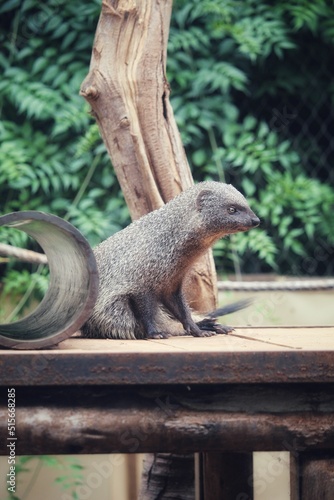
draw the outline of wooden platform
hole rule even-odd
[[[193,384],[309,382],[329,383],[334,382],[334,327],[290,328],[238,328],[231,334],[204,338],[178,337],[162,340],[150,340],[132,341],[71,338],[50,349],[25,351],[9,350],[0,350],[0,385],[28,386],[55,385],[73,386],[80,385],[110,385]]]
[[[211,478],[214,469],[218,484],[221,471],[218,463],[240,463],[239,454],[245,454],[251,468],[251,451],[290,451],[295,467],[291,499],[311,499],[306,486],[320,466],[330,485],[334,484],[331,466],[334,456],[334,327],[287,328],[238,328],[230,335],[199,339],[184,337],[161,340],[139,341],[99,340],[72,338],[51,349],[19,351],[6,349],[0,350],[0,453],[8,455],[7,396],[9,388],[15,388],[16,454],[45,454],[170,452],[175,453],[204,452]],[[321,498],[325,500],[334,498],[332,486]],[[210,500],[216,499],[216,488],[204,497]],[[234,479],[240,484],[241,466]],[[303,479],[301,491],[297,480],[300,473]],[[245,475],[244,484],[249,480]]]

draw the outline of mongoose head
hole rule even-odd
[[[244,196],[236,189],[232,185],[216,182],[203,182],[196,201],[198,210],[201,214],[202,220],[206,229],[214,236],[218,238],[228,234],[245,231],[258,226],[261,223],[259,219],[250,208]]]

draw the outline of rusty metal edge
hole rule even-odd
[[[125,386],[146,385],[193,384],[191,385],[237,383],[242,384],[277,383],[334,383],[334,351],[253,352],[203,353],[199,352],[187,353],[121,353],[85,351],[67,352],[63,350],[40,351],[38,358],[34,352],[17,353],[3,350],[0,355],[0,385],[31,386],[64,386],[121,385]],[[103,343],[107,340],[101,340],[101,349],[103,349]]]

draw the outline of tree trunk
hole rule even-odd
[[[90,70],[81,87],[81,93],[90,104],[110,156],[132,217],[136,219],[145,214],[160,207],[183,190],[192,185],[193,181],[169,100],[170,89],[166,77],[166,56],[172,0],[103,0],[101,13],[94,41]],[[216,308],[216,277],[211,251],[199,261],[187,282],[185,290],[188,301],[195,310],[205,312]]]
[[[114,167],[132,218],[136,219],[159,207],[193,184],[193,180],[169,100],[170,89],[166,77],[166,58],[172,0],[102,0],[102,9],[94,41],[90,70],[81,87],[81,93],[90,104]],[[142,498],[161,498],[166,487],[170,498],[194,498],[193,456],[181,457],[174,455],[160,454],[151,457],[152,467],[147,469],[143,479]],[[212,255],[210,251],[196,264],[186,283],[185,291],[188,302],[197,312],[206,312],[216,307],[216,275]]]
[[[192,454],[184,455],[180,455],[160,453],[145,455],[143,475],[139,500],[156,500],[161,499],[176,500],[194,500],[194,459]]]

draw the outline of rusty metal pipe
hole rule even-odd
[[[32,313],[20,320],[9,324],[0,324],[0,345],[20,349],[42,348],[53,345],[67,338],[81,327],[89,316],[96,301],[98,289],[98,276],[96,264],[93,252],[87,241],[75,227],[57,216],[36,211],[24,211],[11,213],[0,217],[0,225],[14,228],[25,232],[37,241],[44,251],[48,260],[50,271],[50,283],[46,294],[42,301]]]

